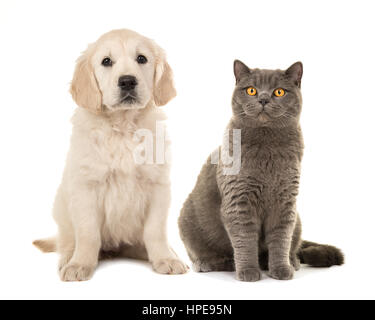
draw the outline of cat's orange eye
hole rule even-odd
[[[277,97],[281,97],[285,95],[285,90],[281,88],[279,88],[274,91],[274,95]]]
[[[254,87],[251,87],[247,88],[247,94],[251,96],[255,96],[257,92],[257,91]]]

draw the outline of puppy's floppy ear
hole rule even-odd
[[[96,78],[92,67],[88,57],[88,50],[86,50],[76,62],[76,67],[74,72],[73,79],[71,83],[70,92],[74,100],[78,106],[85,108],[96,114],[100,113],[102,109],[102,96],[98,86]]]
[[[172,69],[166,60],[165,54],[162,49],[158,47],[159,54],[156,60],[155,72],[154,79],[154,101],[157,106],[162,106],[166,104],[173,98],[176,96],[176,91],[174,86]]]

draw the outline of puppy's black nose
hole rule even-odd
[[[124,75],[126,76],[121,76],[118,81],[118,85],[121,89],[122,90],[128,91],[132,90],[136,87],[137,83],[137,79],[133,76],[129,75]]]

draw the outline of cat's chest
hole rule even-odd
[[[236,193],[249,193],[256,194],[258,199],[268,200],[282,197],[286,194],[297,194],[300,175],[300,163],[298,153],[291,150],[283,150],[277,147],[252,146],[251,148],[243,148],[241,154],[241,164],[239,172],[235,175],[229,176],[224,174],[223,166],[219,166],[217,180],[222,195]]]
[[[241,135],[241,172],[246,174],[253,173],[259,175],[277,176],[291,168],[295,168],[299,167],[302,157],[303,147],[302,136],[299,129],[255,128],[257,129],[243,129]]]
[[[241,166],[238,174],[231,176],[224,176],[224,171],[220,167],[218,181],[220,187],[221,184],[221,190],[234,187],[236,189],[260,192],[259,196],[266,197],[266,195],[273,195],[281,190],[297,190],[300,174],[300,162],[297,153],[293,150],[285,150],[276,146],[253,145],[249,147],[242,148],[241,155]]]
[[[297,148],[292,145],[273,143],[253,143],[248,145],[242,145],[241,152],[241,172],[246,173],[253,172],[257,174],[271,175],[280,175],[285,170],[289,168],[295,168],[300,166],[300,154]]]

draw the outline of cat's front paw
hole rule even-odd
[[[269,276],[271,277],[278,280],[289,280],[293,278],[294,273],[294,269],[292,266],[286,265],[282,265],[280,266],[274,267],[270,269]]]
[[[260,280],[261,278],[261,272],[259,268],[248,268],[250,269],[240,270],[236,272],[236,276],[237,280],[247,282],[255,282]]]

